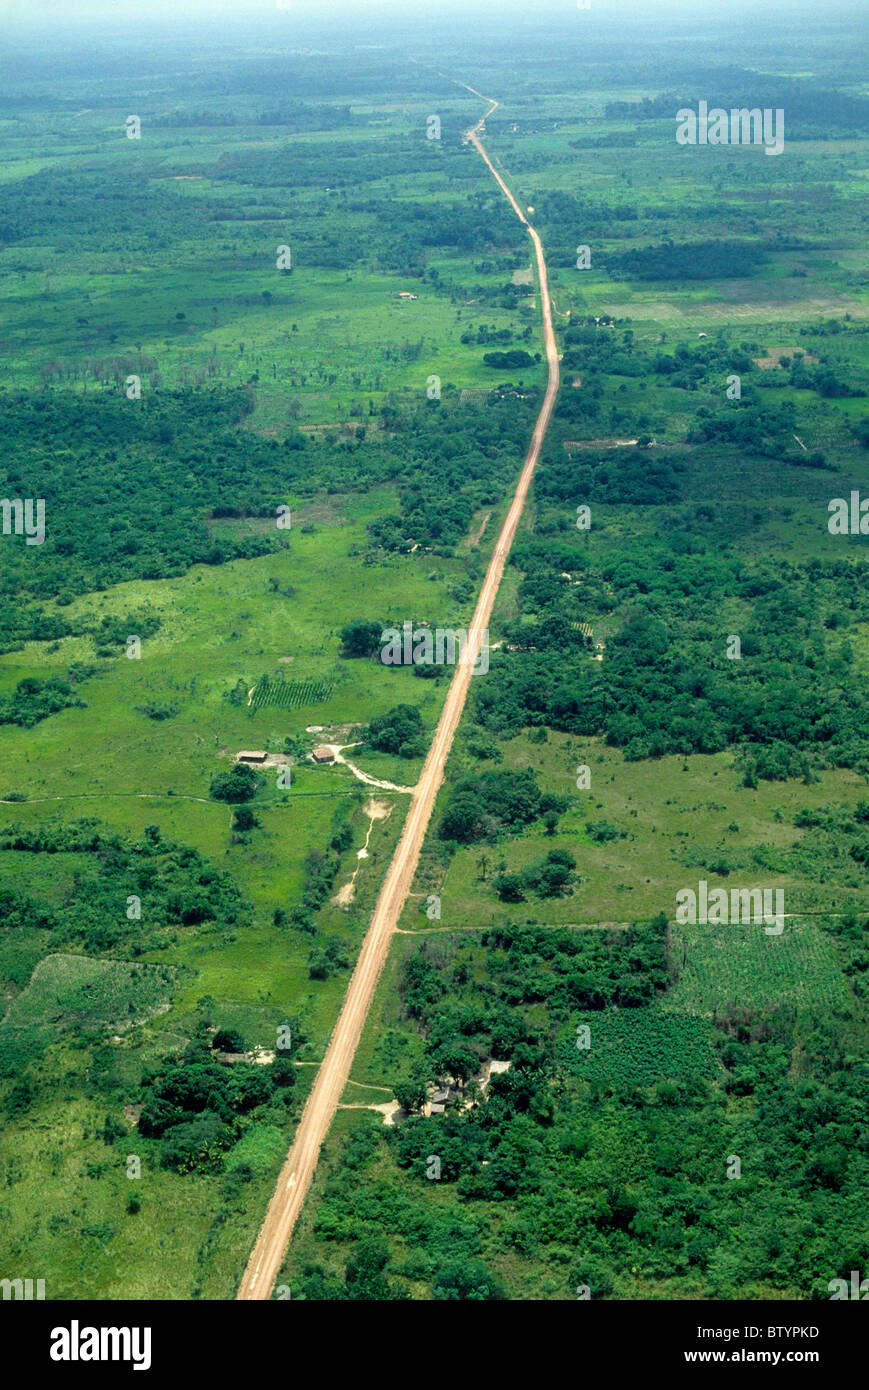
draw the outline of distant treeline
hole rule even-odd
[[[844,134],[869,132],[869,97],[840,92],[776,74],[736,70],[712,70],[704,76],[692,78],[690,88],[686,85],[637,102],[611,101],[604,106],[607,119],[635,118],[641,120],[657,120],[675,117],[677,110],[686,107],[697,108],[699,100],[706,100],[710,108],[720,107],[726,110],[748,108],[782,108],[785,112],[785,134],[814,139],[839,138]]]
[[[252,118],[236,111],[178,108],[166,113],[151,116],[143,115],[143,122],[156,128],[215,127],[236,127],[254,124],[262,126],[286,126],[296,130],[313,130],[336,129],[358,122],[365,123],[361,118],[354,118],[348,105],[321,104],[317,106],[294,102],[269,110],[264,110]]]
[[[637,248],[620,254],[607,254],[605,258],[606,270],[615,279],[665,280],[701,280],[748,277],[767,261],[762,249],[748,241],[716,241],[677,243],[669,242]]]

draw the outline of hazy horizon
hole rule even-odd
[[[790,27],[801,17],[817,25],[853,20],[865,14],[864,0],[838,0],[820,9],[809,0],[763,0],[689,0],[657,0],[652,4],[629,0],[591,0],[590,10],[580,10],[574,0],[474,0],[439,0],[434,11],[429,0],[366,0],[362,5],[344,0],[182,0],[148,0],[147,6],[137,0],[0,0],[0,19],[26,27],[61,28],[98,23],[111,27],[127,25],[132,38],[137,29],[152,29],[155,23],[175,28],[191,24],[216,23],[224,24],[276,21],[309,27],[337,23],[358,28],[382,22],[419,23],[435,28],[447,19],[514,21],[525,24],[625,22],[653,26],[664,23],[689,22],[704,29],[751,17],[762,27],[784,20]]]

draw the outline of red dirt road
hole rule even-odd
[[[444,768],[464,707],[482,634],[488,629],[491,613],[549,422],[559,386],[559,367],[545,261],[540,238],[525,216],[507,184],[494,167],[477,133],[486,116],[463,137],[478,150],[530,235],[536,256],[548,368],[547,389],[518,485],[487,570],[469,633],[467,660],[456,665],[434,738],[414,793],[402,834],[386,875],[341,1010],[237,1294],[239,1300],[267,1300],[280,1269],[295,1224],[314,1175],[322,1145],[347,1082],[354,1057],[395,928],[412,884],[423,842],[443,776]],[[487,116],[499,105],[492,101]]]

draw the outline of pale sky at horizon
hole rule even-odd
[[[167,22],[180,25],[211,19],[224,23],[236,20],[250,22],[256,18],[305,21],[346,19],[358,21],[395,19],[409,21],[417,14],[432,24],[457,13],[507,18],[514,15],[523,19],[575,18],[580,22],[627,19],[651,22],[675,19],[693,20],[701,26],[751,14],[761,23],[783,19],[795,20],[800,13],[821,22],[866,13],[864,0],[785,0],[661,0],[591,0],[591,11],[578,14],[575,0],[375,0],[288,0],[259,0],[0,0],[0,19],[65,27],[71,24],[97,21],[112,24]]]

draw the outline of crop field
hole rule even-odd
[[[335,687],[324,682],[300,681],[271,681],[266,679],[255,687],[250,698],[249,707],[253,713],[266,705],[289,710],[304,706],[321,703],[330,700]]]
[[[169,1007],[174,970],[128,962],[100,961],[81,956],[48,955],[39,962],[26,989],[15,998],[0,1025],[0,1053],[4,1072],[8,1075],[11,1063],[21,1065],[26,1059],[40,1052],[62,1032],[101,1035],[110,1030],[123,1032]]]
[[[713,1076],[716,1069],[708,1025],[702,1018],[667,1013],[659,1009],[631,1009],[578,1014],[573,1035],[560,1043],[558,1055],[563,1066],[588,1082],[617,1090],[630,1090],[663,1082]]]
[[[670,927],[670,956],[680,969],[678,982],[665,1003],[675,1011],[707,1015],[734,1006],[751,1010],[771,1010],[784,1006],[813,1010],[829,1016],[854,1010],[854,996],[842,969],[842,958],[818,921],[787,919],[781,935],[766,934],[761,926],[733,924],[725,927],[704,924]]]

